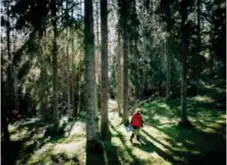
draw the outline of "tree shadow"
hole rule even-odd
[[[111,144],[111,142],[107,142],[106,144],[105,142],[105,149],[107,160],[107,164],[110,165],[122,165],[119,159],[118,150],[117,152],[117,147]]]
[[[2,160],[3,158],[2,164],[8,165],[12,165],[17,164],[17,160],[20,158],[21,163],[26,163],[26,160],[32,155],[34,150],[37,149],[37,143],[33,143],[25,145],[26,141],[27,143],[35,133],[35,131],[33,130],[31,131],[30,131],[28,135],[25,137],[19,140],[13,141],[11,141],[7,144],[2,143]]]
[[[220,135],[226,136],[226,123],[224,123],[212,122],[211,124],[207,125],[206,125],[204,121],[198,120],[196,122],[196,126],[200,128],[202,129],[200,130],[208,129],[212,131],[213,132],[218,133],[216,134]]]
[[[226,161],[226,153],[225,149],[226,143],[225,139],[222,138],[216,134],[205,133],[200,131],[197,129],[190,130],[178,129],[178,133],[176,137],[168,133],[172,131],[171,130],[171,128],[165,128],[170,130],[166,131],[164,130],[167,135],[169,134],[171,138],[166,139],[170,144],[170,146],[167,146],[160,141],[150,135],[147,131],[143,130],[142,132],[147,136],[153,140],[157,142],[169,150],[171,155],[175,157],[180,157],[184,158],[184,161],[180,163],[182,164],[189,165],[196,165],[203,164],[210,165],[215,164],[224,165]],[[177,163],[167,157],[168,155],[164,154],[163,157],[168,159],[169,161],[170,159],[173,164],[178,164],[178,161]],[[187,149],[187,151],[181,151],[182,147]],[[181,147],[178,146],[177,143],[182,143]],[[158,149],[156,153],[162,154]],[[196,153],[193,153],[192,150],[197,151]],[[162,130],[163,129],[158,128],[160,131],[164,131]],[[177,132],[175,131],[172,130],[173,132]],[[176,127],[178,126],[174,126],[172,127]]]
[[[117,133],[117,138],[118,136],[121,141],[125,149],[125,150],[133,161],[134,164],[132,165],[137,164],[135,165],[142,164],[141,162],[142,162],[137,156],[132,153],[132,149],[129,148],[126,144],[126,142],[124,138],[124,135],[115,128],[111,123],[112,122],[108,122],[110,123],[110,127],[111,127],[113,131]],[[136,145],[135,143],[134,145]]]
[[[156,149],[156,152],[167,160],[172,160],[170,161],[174,164],[180,163],[173,160],[168,156],[177,157],[183,157],[182,164],[189,165],[199,165],[203,164],[210,165],[215,164],[224,165],[226,160],[226,152],[225,148],[226,144],[226,140],[225,136],[226,130],[225,114],[223,110],[227,109],[226,108],[225,103],[225,91],[214,87],[210,88],[200,92],[202,99],[198,98],[188,98],[187,102],[188,116],[192,118],[194,123],[195,127],[191,129],[184,129],[177,126],[177,121],[180,114],[180,100],[173,98],[167,101],[163,99],[156,100],[145,105],[142,106],[146,111],[148,117],[145,119],[145,123],[163,133],[167,136],[166,140],[168,141],[170,145],[166,145],[160,140],[155,138],[147,132],[142,132],[150,139],[158,143],[167,149],[168,153],[164,153],[158,149],[152,144],[145,140],[148,144],[149,147],[142,146],[143,149],[151,152]],[[223,89],[223,85],[219,87]],[[207,102],[206,98],[210,99]],[[167,121],[162,122],[163,119]]]
[[[97,143],[97,145],[95,141],[94,140],[94,144],[93,142],[89,142],[89,147],[87,142],[86,149],[86,165],[93,165],[91,164],[98,165],[104,165],[106,164],[105,159],[104,149],[102,145],[100,144],[102,143]]]
[[[119,159],[118,150],[117,152],[117,147],[113,145],[112,144],[110,141],[103,141],[103,143],[100,142],[101,146],[93,146],[95,147],[93,151],[92,149],[92,152],[87,150],[86,153],[86,164],[89,165],[122,165]]]
[[[176,156],[172,154],[172,149],[159,141],[158,141],[152,137],[153,141],[154,140],[165,147],[166,149],[167,147],[167,151],[165,151],[155,145],[144,136],[141,133],[140,137],[141,136],[142,145],[138,147],[140,148],[140,149],[145,151],[148,152],[155,152],[165,160],[165,161],[170,162],[174,165],[182,165],[183,162],[180,160],[175,159],[174,156]]]
[[[14,142],[10,142],[7,146],[6,144],[2,144],[2,148],[1,146],[2,152],[2,159],[1,164],[4,165],[15,165],[20,153],[20,149],[22,148],[24,141],[12,141]]]
[[[43,123],[37,122],[25,122],[27,123],[22,123],[18,125],[16,129],[9,133],[11,135],[19,133],[18,139],[19,137],[19,140],[13,140],[8,144],[6,144],[2,143],[2,164],[7,165],[13,165],[18,164],[17,161],[21,164],[26,164],[29,158],[33,155],[34,151],[39,149],[46,144],[47,141],[51,142],[55,142],[60,139],[64,137],[60,136],[53,136],[49,138],[47,138],[46,134],[41,137],[36,136],[40,134],[40,128],[43,129]],[[24,135],[20,136],[20,132],[23,132],[23,130],[28,130],[28,132]]]

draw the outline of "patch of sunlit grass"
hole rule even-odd
[[[81,161],[83,161],[85,156],[85,140],[86,139],[75,142],[62,144],[58,144],[54,146],[52,154],[55,155],[61,154],[64,153],[69,159],[74,157],[78,157]]]
[[[86,129],[86,126],[84,122],[78,121],[77,123],[76,121],[74,125],[73,125],[69,135],[71,136],[76,135],[80,135],[78,134],[82,135],[85,135],[86,131],[85,133]]]
[[[170,110],[170,107],[165,103],[160,103],[158,106],[158,107],[166,110]]]
[[[165,165],[169,165],[173,164],[165,160],[161,157],[160,158],[160,154],[159,156],[156,152],[154,152],[150,154],[151,156],[150,160],[149,158],[147,164],[150,163],[150,164]]]
[[[156,99],[155,101],[149,102],[147,102],[142,105],[141,104],[141,108],[146,109],[146,110],[153,106],[157,104],[158,101]]]
[[[118,150],[118,152],[120,152],[121,157],[122,161],[127,161],[125,162],[130,161],[128,162],[132,161],[132,159],[128,151],[125,146],[126,144],[123,142],[122,141],[119,137],[115,137],[111,139],[111,143],[115,146],[117,146]]]
[[[211,97],[205,96],[198,96],[194,97],[190,100],[195,101],[208,103],[213,103],[214,101]]]
[[[226,93],[225,84],[221,85],[221,87],[219,87],[214,84],[210,85],[206,85],[202,88],[205,88],[202,90],[206,91],[206,93],[212,96],[214,96],[218,94],[225,93]]]
[[[9,124],[8,127],[9,133],[14,133],[18,131],[19,125],[13,124],[15,125]]]
[[[24,138],[29,136],[29,131],[26,127],[25,129],[23,129],[18,132],[16,132],[16,133],[11,135],[10,138],[12,141],[16,141]]]
[[[43,164],[47,164],[47,165],[52,163],[51,159],[50,155],[51,157],[51,152],[53,148],[54,145],[50,143],[49,143],[45,145],[40,149],[36,151],[35,152],[29,159],[27,163],[30,164],[39,164],[37,163]]]

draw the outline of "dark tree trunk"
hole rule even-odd
[[[87,146],[89,146],[90,145],[92,141],[96,139],[96,136],[94,124],[95,107],[94,92],[94,82],[95,84],[94,75],[94,41],[93,22],[93,13],[92,0],[85,0],[85,18],[84,39],[85,49],[84,47],[85,55],[85,102],[85,106],[87,113]]]
[[[188,53],[188,47],[189,43],[187,34],[188,34],[186,26],[187,26],[186,21],[188,16],[187,9],[186,0],[182,0],[180,6],[181,4],[181,25],[182,43],[181,61],[181,120],[180,124],[183,125],[188,125],[189,121],[187,115],[186,102],[187,92],[186,94],[187,82],[186,76],[187,74],[186,65],[186,61]]]
[[[54,35],[53,41],[52,56],[53,68],[52,66],[53,76],[53,80],[52,78],[53,84],[53,114],[54,114],[53,118],[55,127],[58,127],[58,104],[57,89],[58,84],[57,71],[58,64],[57,59],[57,26],[57,18],[56,14],[57,14],[56,0],[52,0],[51,8],[52,20],[53,33]]]
[[[7,45],[7,52],[8,58],[7,75],[8,85],[7,90],[8,88],[7,94],[8,104],[9,102],[8,106],[8,110],[11,111],[15,108],[14,101],[14,91],[13,74],[13,67],[12,60],[11,47],[11,43],[10,32],[11,34],[10,27],[11,29],[10,24],[10,0],[7,4],[7,25],[6,29]]]
[[[67,15],[66,19],[67,23],[66,36],[66,48],[67,64],[67,104],[68,114],[70,118],[73,118],[73,112],[72,112],[73,110],[71,108],[71,95],[70,88],[71,90],[70,75],[70,62],[69,47],[69,37],[70,39],[69,28],[70,23],[69,16],[69,0],[67,0],[66,3],[66,13],[67,11],[66,17]]]
[[[108,36],[107,17],[107,0],[101,0],[101,69],[102,67],[101,72],[101,134],[103,139],[109,140],[110,136],[109,126],[108,113]]]
[[[124,1],[118,0],[119,12],[120,18],[119,23],[120,21],[120,31],[123,37],[123,122],[126,126],[127,125],[129,121],[128,120],[128,5],[127,0]]]
[[[168,35],[166,39],[165,49],[166,59],[167,57],[166,64],[167,64],[166,71],[166,99],[167,101],[170,97],[170,82],[171,68],[171,64],[170,66],[171,62],[171,55],[169,50],[168,52],[168,48],[169,38]]]
[[[7,145],[10,141],[10,137],[8,127],[7,118],[6,113],[6,109],[4,108],[2,108],[2,112],[1,117],[2,121],[1,125],[2,123],[1,129],[2,127],[2,131],[0,132],[3,132],[4,138],[5,145],[6,143]]]
[[[123,82],[122,65],[122,41],[121,36],[119,31],[119,27],[118,29],[118,47],[117,62],[117,77],[116,75],[117,79],[117,94],[118,110],[118,116],[121,117],[122,117],[122,106],[123,92],[122,93],[123,86],[122,88],[123,83],[122,80]]]
[[[197,50],[198,48],[196,55],[196,72],[195,70],[196,74],[196,80],[197,96],[199,93],[199,85],[200,69],[200,59],[201,43],[201,37],[200,30],[201,32],[200,27],[200,11],[201,13],[200,8],[200,0],[197,0],[197,38],[198,36],[197,41]]]
[[[77,114],[76,106],[75,101],[75,83],[77,83],[73,81],[75,80],[74,77],[75,73],[76,75],[75,71],[73,63],[74,63],[74,52],[75,54],[74,50],[75,52],[74,45],[74,31],[72,31],[71,40],[71,65],[72,69],[71,84],[71,88],[72,92],[71,94],[72,110],[72,117],[75,117]],[[72,17],[74,14],[74,9],[72,6],[71,15]],[[79,90],[79,82],[77,82],[78,86],[77,90]],[[77,106],[79,105],[77,102]],[[80,81],[79,79],[78,81]],[[80,63],[79,64],[80,66]]]

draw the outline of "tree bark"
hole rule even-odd
[[[102,138],[108,140],[110,137],[109,125],[108,114],[108,38],[107,11],[107,0],[101,0],[101,43],[101,86],[101,134]]]
[[[118,0],[119,11],[119,15],[120,31],[122,33],[123,39],[123,76],[123,122],[126,126],[129,123],[128,118],[128,5],[127,0],[124,1]]]
[[[201,43],[201,37],[200,30],[201,32],[200,27],[200,11],[201,13],[200,8],[200,0],[197,0],[197,38],[198,36],[197,41],[197,47],[198,51],[197,49],[196,60],[196,72],[195,70],[196,74],[196,86],[197,90],[196,88],[197,96],[199,93],[199,85],[200,69],[200,59]]]
[[[135,47],[137,56],[136,57],[136,63],[135,61],[136,65],[136,73],[135,74],[136,78],[135,76],[136,80],[136,84],[135,89],[136,97],[140,96],[139,95],[140,86],[139,79],[140,75],[139,77],[140,65],[139,67],[140,54],[139,56],[140,52],[138,50],[138,41],[139,40],[135,39]]]
[[[44,59],[43,61],[42,58],[43,58],[45,57],[41,56],[41,62],[40,66],[41,64],[41,71],[40,76],[41,78],[40,89],[41,87],[40,96],[41,101],[40,99],[41,104],[40,109],[40,113],[42,120],[46,121],[44,120],[46,120],[45,111],[46,111],[44,102],[45,94],[45,86],[47,82],[45,80],[45,71],[44,66],[45,68],[45,63],[43,63]],[[42,53],[41,51],[40,53]]]
[[[53,115],[54,124],[57,129],[58,125],[58,105],[57,88],[58,85],[57,70],[58,65],[57,60],[57,28],[57,16],[56,18],[57,11],[56,4],[56,0],[52,0],[52,8],[51,12],[52,16],[52,24],[54,37],[52,42],[53,46],[52,51],[52,59],[53,65],[52,69],[53,73],[53,80],[52,78],[53,84],[53,111],[54,117]]]
[[[94,82],[95,84],[94,75],[94,41],[93,22],[93,7],[92,0],[85,0],[85,23],[84,34],[85,34],[84,38],[84,42],[85,48],[84,47],[85,55],[85,84],[85,106],[87,113],[87,122],[86,126],[87,132],[87,145],[89,145],[91,141],[95,140],[96,136],[94,124],[95,107],[94,90]]]
[[[123,90],[122,86],[123,82],[122,81],[123,79],[122,74],[123,76],[122,71],[122,43],[121,36],[118,28],[118,47],[117,62],[117,77],[116,75],[117,79],[117,94],[118,110],[118,116],[121,117],[122,117],[122,101],[123,97],[122,88]]]
[[[14,91],[13,74],[13,66],[12,62],[11,45],[11,41],[10,34],[11,32],[10,27],[11,29],[10,24],[10,0],[7,4],[7,25],[6,29],[7,45],[7,49],[8,61],[7,72],[8,88],[7,86],[8,90],[7,92],[8,96],[7,94],[8,104],[9,102],[8,107],[8,111],[12,111],[15,107],[14,102]]]
[[[187,33],[188,34],[186,27],[186,22],[188,15],[187,11],[186,0],[182,0],[184,1],[181,1],[181,25],[182,43],[181,61],[181,122],[179,122],[183,125],[188,125],[189,123],[189,121],[187,115],[186,101],[187,93],[186,94],[187,86],[187,80],[186,76],[187,76],[186,64],[188,52],[188,46],[189,44],[188,37]]]
[[[94,77],[94,90],[93,88],[94,92],[94,97],[95,109],[94,113],[95,125],[97,129],[99,126],[98,121],[99,117],[98,119],[98,104],[97,89],[97,63],[96,59],[98,58],[98,54],[94,53],[94,75],[93,73]],[[94,44],[95,46],[95,42],[94,40]]]
[[[97,43],[96,46],[96,50],[97,54],[96,52],[95,63],[95,70],[96,86],[96,98],[97,96],[96,101],[97,99],[96,103],[97,113],[96,117],[98,118],[99,104],[98,104],[100,100],[99,100],[100,98],[98,97],[100,92],[100,90],[97,90],[97,84],[100,83],[101,79],[101,62],[100,62],[101,60],[100,49],[99,28],[99,23],[100,13],[99,15],[100,10],[99,5],[99,1],[94,3],[96,3],[96,39]]]
[[[128,122],[128,27],[127,23],[128,19],[127,12],[127,2],[124,2],[123,4],[123,8],[125,12],[125,15],[123,17],[123,49],[124,69],[123,74],[123,106],[123,120],[124,124],[128,124],[129,120]]]
[[[15,67],[13,63],[13,58],[12,61],[12,65],[13,69],[12,67],[13,73],[13,84],[14,82],[13,86],[14,92],[13,91],[14,95],[14,101],[15,109],[19,110],[18,94],[18,90],[17,83],[18,79],[17,81],[17,73]],[[16,52],[16,46],[17,36],[17,32],[16,28],[14,28],[13,32],[14,36],[13,34],[14,39],[13,46],[13,51],[15,55]],[[16,18],[14,21],[14,25],[16,25]]]
[[[6,65],[7,66],[5,70],[4,64],[5,65],[5,61],[2,54],[1,59],[1,93],[2,91],[1,100],[1,121],[2,119],[1,132],[3,133],[5,142],[7,145],[10,141],[10,137],[8,128],[7,117],[7,111],[8,113],[11,109],[10,108],[10,101],[9,78],[9,66]],[[7,40],[7,51],[8,59],[10,56],[10,35],[9,18],[9,2],[7,5],[7,22],[8,20],[6,32]],[[8,75],[7,79],[3,76],[7,74]]]
[[[4,134],[4,141],[7,145],[10,141],[10,137],[8,128],[7,117],[5,111],[7,110],[4,108],[1,115],[2,115],[1,120],[2,118],[2,126],[1,126],[3,134]]]
[[[166,72],[166,99],[167,101],[170,97],[170,78],[171,70],[170,66],[171,68],[170,62],[171,64],[171,55],[168,50],[169,37],[167,35],[166,39],[165,50],[166,57],[167,59],[166,63],[167,61],[166,65],[167,63]]]
[[[94,89],[93,87],[94,93],[94,105],[95,103],[94,108],[94,118],[96,122],[98,122],[98,118],[99,120],[98,115],[98,104],[97,93],[97,89],[96,74],[96,69],[95,64],[96,66],[95,57],[94,59],[94,75],[93,73],[94,79]],[[99,124],[97,123],[96,123],[97,125]]]
[[[1,132],[3,133],[5,142],[7,145],[10,141],[10,136],[8,128],[7,115],[7,110],[9,106],[9,101],[6,96],[6,94],[7,94],[5,90],[7,89],[3,87],[6,87],[6,82],[2,80],[3,82],[1,83],[2,87],[2,91],[1,106],[1,121],[2,119]],[[1,75],[1,78],[3,78],[3,72]],[[2,63],[3,59],[1,59],[1,65]],[[3,71],[2,69],[1,67],[1,71]],[[2,58],[2,56],[0,57]]]
[[[75,100],[75,86],[74,77],[76,73],[75,72],[74,63],[73,65],[74,61],[74,52],[75,54],[74,50],[75,52],[74,45],[74,30],[72,30],[71,41],[71,64],[72,70],[71,83],[71,87],[72,91],[71,96],[72,101],[71,99],[72,105],[72,117],[75,117],[77,113],[76,111]],[[74,14],[74,9],[72,6],[71,14],[72,18]],[[80,81],[79,79],[78,81]],[[79,82],[78,83],[79,85]],[[78,89],[79,91],[79,88]]]
[[[73,114],[71,108],[71,102],[70,98],[71,100],[70,93],[71,95],[70,90],[70,61],[69,57],[70,59],[69,54],[69,27],[70,23],[69,18],[69,10],[68,6],[69,4],[69,0],[67,0],[66,3],[66,9],[67,15],[66,13],[67,18],[66,16],[67,22],[66,37],[66,48],[67,64],[67,105],[69,117],[71,118],[74,116],[72,116]]]

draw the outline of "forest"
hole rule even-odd
[[[226,165],[226,2],[222,0],[1,0],[1,9],[1,164],[6,165]]]

